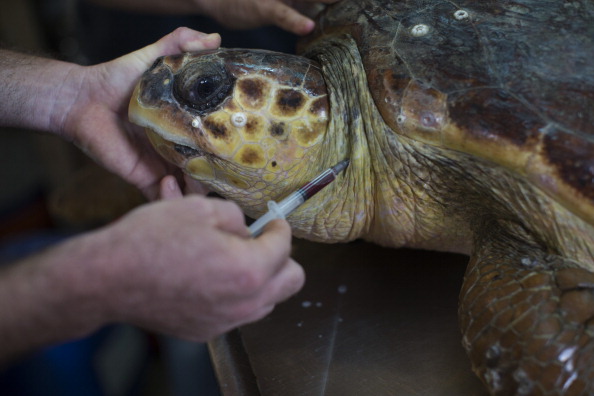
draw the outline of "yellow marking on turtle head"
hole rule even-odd
[[[263,168],[266,164],[267,160],[264,151],[260,145],[254,144],[246,144],[239,148],[239,149],[234,157],[234,161],[238,164],[246,167],[253,168]]]
[[[289,118],[298,115],[307,102],[306,96],[298,89],[287,88],[283,88],[277,90],[273,98],[273,102],[271,108],[271,114],[283,118]]]
[[[265,182],[269,183],[275,181],[277,177],[277,175],[272,173],[265,173],[262,178]]]
[[[284,122],[272,122],[269,128],[269,133],[270,135],[278,140],[284,140],[288,138],[288,133],[290,130],[290,126],[288,125]]]
[[[241,142],[241,138],[237,132],[237,128],[233,126],[229,117],[224,111],[216,111],[203,118],[202,123],[203,130],[204,130],[209,138],[208,141],[212,146],[214,154],[226,158],[231,157],[236,151]]]
[[[212,180],[215,178],[215,174],[214,169],[210,162],[206,158],[202,157],[197,157],[189,160],[186,165],[186,171],[195,179],[204,181],[208,180]]]
[[[237,188],[242,189],[246,189],[250,186],[247,182],[237,175],[227,174],[225,178],[229,184]]]
[[[299,145],[303,147],[308,147],[312,146],[316,144],[320,141],[324,131],[325,131],[325,125],[319,125],[319,123],[312,123],[301,121],[296,121],[293,125],[293,131],[296,140]]]
[[[271,84],[265,77],[249,77],[240,79],[236,82],[235,95],[237,102],[238,100],[239,105],[247,109],[261,109],[268,103],[268,99],[270,95]]]
[[[242,130],[244,139],[249,142],[259,142],[265,134],[266,122],[262,116],[255,114],[249,114],[247,117],[247,121],[245,125]]]

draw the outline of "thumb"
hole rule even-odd
[[[167,175],[160,181],[159,188],[159,198],[163,200],[167,200],[177,198],[179,198],[183,196],[181,189],[175,177],[171,175]]]
[[[219,47],[222,39],[218,33],[208,34],[183,27],[180,27],[171,33],[165,36],[156,42],[145,47],[130,54],[134,57],[138,67],[143,70],[149,67],[157,57],[170,55],[182,52],[198,51],[208,49],[214,49]]]

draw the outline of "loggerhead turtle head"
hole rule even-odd
[[[130,121],[145,127],[152,144],[162,156],[217,192],[229,198],[243,202],[247,214],[258,214],[267,200],[274,199],[298,187],[303,180],[297,175],[309,175],[304,170],[311,166],[316,173],[315,153],[319,151],[328,123],[329,113],[325,84],[318,67],[314,62],[304,58],[265,51],[221,49],[212,51],[175,55],[159,58],[149,70],[145,72],[135,89],[129,107]]]

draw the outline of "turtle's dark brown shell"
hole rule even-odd
[[[454,2],[441,0],[392,1],[364,0],[340,2],[328,8],[319,16],[316,31],[302,47],[306,49],[315,40],[334,34],[347,33],[356,39],[365,67],[372,95],[386,122],[397,132],[441,146],[469,153],[502,165],[522,175],[588,222],[594,224],[594,4],[591,0],[562,1],[558,0],[496,0]]]

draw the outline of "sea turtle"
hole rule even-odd
[[[486,0],[482,1],[416,0],[342,0],[319,13],[316,30],[301,43],[298,56],[254,50],[227,49],[159,58],[140,80],[130,104],[130,120],[146,127],[153,145],[166,158],[222,195],[238,202],[252,218],[264,213],[268,199],[278,200],[333,164],[348,158],[351,164],[342,175],[288,218],[296,235],[328,243],[362,238],[385,245],[454,251],[471,255],[461,294],[459,311],[463,340],[474,369],[494,395],[594,394],[594,96],[594,3],[589,0]]]

